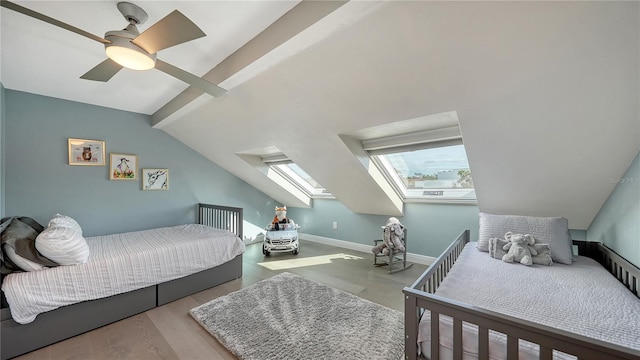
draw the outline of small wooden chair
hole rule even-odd
[[[381,253],[377,254],[374,254],[374,266],[389,266],[389,274],[398,272],[403,271],[409,268],[414,264],[411,263],[407,264],[406,257],[407,249],[407,230],[408,229],[404,228],[403,241],[404,241],[405,251],[400,251],[396,250],[390,251],[388,255],[385,255]],[[383,239],[374,240],[374,246],[377,246],[383,242]],[[401,264],[401,267],[396,266],[394,269],[395,264]],[[384,237],[384,225],[382,229]]]

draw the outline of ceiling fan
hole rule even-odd
[[[107,59],[80,77],[84,79],[106,82],[124,67],[129,69],[140,70],[157,69],[215,96],[223,95],[226,90],[197,76],[158,59],[156,53],[161,50],[202,37],[206,35],[203,31],[183,14],[175,10],[140,34],[136,25],[143,24],[148,18],[147,13],[141,8],[134,4],[127,2],[117,2],[118,9],[129,23],[123,30],[108,31],[103,38],[90,33],[58,20],[6,0],[1,0],[1,6],[67,30],[104,44]]]

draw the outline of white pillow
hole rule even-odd
[[[85,263],[89,257],[89,248],[78,226],[59,226],[54,224],[54,226],[50,226],[43,231],[37,236],[35,244],[36,248],[42,255],[55,262],[61,265],[73,265]]]
[[[78,222],[72,218],[68,216],[60,214],[56,214],[48,223],[48,227],[59,227],[57,226],[65,227],[69,227],[77,231],[82,235],[82,230]]]
[[[495,237],[503,239],[506,232],[511,231],[515,233],[530,234],[534,237],[536,243],[545,244],[549,244],[551,257],[556,263],[571,264],[573,260],[572,249],[572,241],[569,235],[568,222],[567,218],[557,217],[540,217],[505,215],[497,215],[484,213],[480,213],[479,234],[477,250],[489,252],[489,239]]]

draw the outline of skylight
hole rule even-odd
[[[298,165],[291,161],[287,161],[276,164],[270,164],[270,168],[282,175],[284,178],[311,197],[330,197],[334,196],[323,187],[301,168]]]
[[[384,128],[371,128],[354,135],[362,140],[362,149],[368,154],[371,161],[382,175],[382,179],[376,181],[383,186],[388,186],[402,202],[421,201],[463,203],[476,204],[476,194],[456,112],[451,111],[398,122]]]
[[[396,190],[404,199],[451,200],[476,200],[472,177],[463,144],[436,147],[429,147],[419,150],[394,152],[394,149],[389,149],[383,154],[372,155],[371,157],[388,178]]]

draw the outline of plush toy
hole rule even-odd
[[[533,264],[536,264],[549,266],[553,264],[552,258],[551,257],[549,244],[542,244],[536,243],[532,246],[537,250],[537,255],[532,256],[532,260]]]
[[[403,242],[404,229],[404,225],[402,225],[398,219],[394,217],[390,217],[387,222],[384,228],[383,235],[383,242],[377,246],[373,247],[372,252],[377,255],[381,253],[387,256],[391,250],[393,250],[401,252],[405,251],[404,240]]]
[[[538,254],[531,256],[532,262],[534,264],[550,266],[553,262],[551,257],[549,244],[536,243],[532,245]],[[489,252],[492,258],[501,259],[505,256],[507,252],[503,250],[504,246],[509,243],[506,240],[498,238],[489,238]]]
[[[285,206],[280,207],[275,207],[275,215],[273,220],[270,226],[272,230],[285,230],[289,224],[293,224],[291,220],[287,218],[287,210]]]
[[[536,249],[532,246],[535,242],[535,240],[531,235],[515,234],[508,232],[505,235],[505,239],[509,242],[503,246],[503,250],[508,251],[501,259],[505,262],[513,262],[515,261],[528,266],[533,264],[532,256],[538,255]]]

